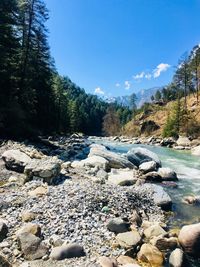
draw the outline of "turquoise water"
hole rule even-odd
[[[186,224],[194,223],[200,221],[200,206],[193,206],[182,203],[183,196],[194,195],[200,195],[200,157],[196,156],[192,156],[190,151],[179,151],[168,148],[156,146],[144,145],[135,145],[127,144],[116,142],[103,141],[103,144],[108,146],[113,151],[120,153],[126,153],[133,147],[144,147],[148,149],[157,154],[161,161],[163,167],[169,167],[176,171],[179,179],[178,187],[176,188],[165,186],[166,191],[168,192],[171,197],[173,201],[173,207],[172,207],[174,214],[169,220],[169,225],[176,227],[180,227]],[[102,141],[97,141],[98,143],[102,143]]]

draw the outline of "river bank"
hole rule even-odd
[[[157,266],[168,266],[169,260],[169,252],[178,247],[178,231],[171,231],[166,224],[166,213],[161,208],[169,209],[171,200],[158,185],[150,184],[148,179],[162,179],[167,184],[169,179],[163,179],[160,174],[155,174],[156,170],[159,170],[161,162],[155,155],[151,154],[151,160],[147,160],[147,164],[139,168],[143,164],[135,165],[124,156],[97,145],[91,145],[93,138],[74,136],[70,138],[57,138],[44,139],[37,143],[25,142],[2,142],[0,149],[2,157],[0,161],[1,184],[0,193],[1,219],[5,221],[8,231],[0,244],[4,259],[8,259],[12,266],[67,266],[112,266],[124,266],[129,263],[143,267],[144,255],[154,252],[157,257],[149,258],[147,264],[157,261]],[[27,162],[23,162],[21,154],[12,156],[19,156],[18,160],[10,159],[9,151],[13,149],[25,154],[28,158],[24,157]],[[73,250],[73,256],[82,257],[58,261],[60,257],[69,258],[70,251]],[[32,247],[30,240],[38,244],[36,252]],[[29,265],[25,265],[30,259],[34,259]],[[148,174],[154,172],[154,177]],[[173,181],[178,179],[173,175]],[[32,236],[27,239],[27,234]],[[24,168],[23,173],[20,168]],[[150,168],[147,172],[145,168]],[[21,234],[16,233],[21,230]]]

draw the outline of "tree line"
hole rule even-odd
[[[86,92],[70,80],[67,76],[63,77],[58,74],[56,70],[53,58],[51,56],[48,41],[48,31],[45,24],[49,17],[48,11],[43,0],[1,0],[0,3],[0,134],[6,136],[29,136],[41,134],[52,134],[61,133],[82,132],[86,134],[102,134],[102,122],[106,122],[106,116],[110,111],[110,106],[96,96],[84,93]],[[131,111],[116,104],[112,105],[112,107],[120,125],[120,127],[128,121],[131,117]]]

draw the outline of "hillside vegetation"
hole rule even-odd
[[[166,127],[167,121],[171,114],[172,117],[177,101],[171,101],[164,105],[154,104],[146,104],[143,108],[131,121],[126,124],[122,133],[128,136],[141,136],[139,135],[147,136],[152,135],[159,136],[163,136],[165,127]],[[183,128],[183,125],[180,130],[180,134],[187,135],[185,127],[188,127],[190,129],[187,129],[189,133],[192,131],[194,132],[195,136],[200,136],[200,131],[198,131],[200,124],[200,106],[197,102],[197,97],[192,94],[187,97],[187,112],[189,117],[188,121],[188,125],[185,124]],[[179,100],[183,106],[184,101],[184,97]],[[194,131],[194,128],[197,129],[197,132]],[[155,124],[151,123],[154,122]]]

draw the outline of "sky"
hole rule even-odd
[[[56,66],[59,73],[68,77],[87,92],[106,97],[128,95],[139,90],[159,86],[167,85],[171,80],[179,59],[186,51],[190,51],[195,45],[200,43],[200,0],[58,0],[46,0],[47,6],[50,12],[50,18],[47,24],[49,31],[49,41],[51,49],[51,53],[55,60]]]

